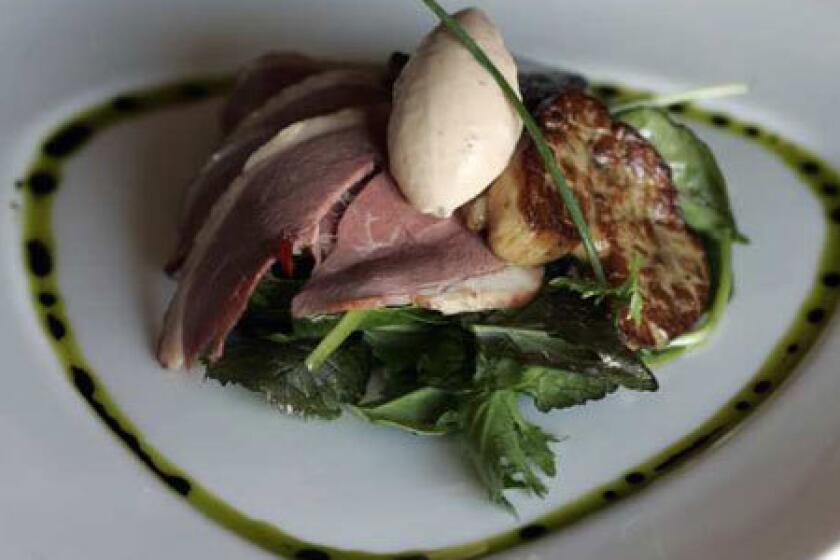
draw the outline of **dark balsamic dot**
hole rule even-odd
[[[608,490],[603,492],[602,496],[604,500],[609,502],[614,501],[619,497],[617,492],[613,490]]]
[[[63,322],[52,314],[48,314],[46,318],[47,320],[47,326],[50,333],[54,339],[59,340],[63,339],[66,334],[66,328]]]
[[[675,103],[677,104],[672,104],[667,107],[669,111],[673,112],[674,113],[684,113],[686,109],[686,105],[679,103]]]
[[[830,215],[831,219],[834,223],[836,223],[840,224],[840,207],[833,209]]]
[[[755,384],[753,388],[753,392],[757,394],[762,394],[766,393],[772,389],[772,382],[766,380],[762,380]]]
[[[721,434],[725,433],[728,428],[728,424],[723,424],[706,434],[699,436],[689,445],[667,457],[663,462],[654,467],[654,472],[663,472],[689,459],[697,454],[718,439]]]
[[[823,276],[822,281],[825,287],[834,288],[840,286],[840,273],[832,272],[831,273],[827,273]]]
[[[74,123],[64,128],[47,140],[43,147],[43,152],[50,157],[60,158],[68,155],[82,146],[91,136],[93,131],[91,127],[84,123]]]
[[[38,300],[40,304],[46,307],[50,307],[57,302],[57,298],[54,294],[47,292],[41,292],[38,296]]]
[[[321,550],[315,549],[300,549],[295,555],[296,560],[330,560],[330,555],[326,552]]]
[[[70,370],[74,385],[93,410],[106,425],[134,454],[144,464],[170,488],[184,497],[188,496],[191,491],[191,483],[183,477],[167,473],[160,468],[146,451],[142,448],[137,437],[125,429],[116,418],[109,413],[103,404],[95,398],[95,383],[89,373],[81,367],[71,366]]]
[[[598,86],[595,90],[599,95],[604,97],[609,98],[617,97],[620,93],[619,89],[613,86],[606,85],[604,86]]]
[[[630,484],[635,485],[645,482],[646,478],[644,474],[637,472],[633,472],[628,474],[625,478],[626,482]]]
[[[182,95],[188,98],[194,99],[198,99],[209,96],[209,90],[204,86],[200,84],[194,83],[189,83],[181,86],[180,91]]]
[[[89,399],[92,397],[95,390],[95,385],[89,373],[80,367],[75,366],[71,366],[71,373],[73,377],[73,382],[77,389],[85,398]]]
[[[729,118],[723,115],[717,114],[711,116],[711,122],[716,126],[724,127],[729,126],[731,122]]]
[[[831,182],[823,183],[822,190],[823,194],[827,196],[836,196],[840,191],[840,187],[835,183]]]
[[[802,172],[808,175],[815,175],[819,173],[821,169],[819,163],[812,161],[805,161],[799,166]]]
[[[739,411],[746,411],[752,408],[752,406],[749,402],[745,401],[740,401],[735,404],[735,409]]]
[[[140,101],[138,98],[131,96],[117,96],[112,100],[111,105],[114,110],[121,112],[132,112],[136,110],[140,107]]]
[[[791,343],[786,349],[787,353],[789,354],[793,354],[797,353],[799,349],[799,345],[796,343]]]
[[[52,260],[48,248],[41,240],[33,239],[26,242],[27,257],[28,265],[31,272],[38,277],[43,277],[49,275],[52,270]]]
[[[191,491],[191,483],[185,478],[175,475],[162,474],[156,467],[155,471],[164,481],[169,486],[176,492],[181,495],[187,497]]]
[[[761,133],[760,129],[754,126],[746,126],[744,129],[744,133],[748,136],[753,138],[757,138]]]
[[[822,322],[825,317],[825,311],[820,308],[815,308],[808,312],[807,316],[807,320],[809,323],[816,324]]]
[[[40,170],[32,173],[27,180],[29,187],[33,194],[40,196],[48,195],[55,191],[58,182],[54,174],[48,171]]]
[[[532,524],[521,528],[519,532],[520,538],[524,540],[531,540],[536,539],[543,536],[549,532],[546,526],[538,524]]]

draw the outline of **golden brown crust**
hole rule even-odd
[[[705,310],[709,295],[709,273],[704,251],[699,239],[687,230],[679,211],[669,168],[650,144],[630,127],[614,121],[603,104],[579,91],[569,91],[559,96],[538,115],[538,120],[563,172],[581,207],[603,262],[610,285],[619,285],[627,279],[632,259],[639,256],[644,264],[640,273],[640,287],[644,305],[642,321],[638,326],[620,309],[620,326],[630,347],[660,347],[692,326]],[[541,264],[572,252],[582,255],[580,238],[534,146],[529,143],[519,152],[503,175],[489,191],[490,244],[500,257],[522,264]]]

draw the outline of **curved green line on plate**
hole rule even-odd
[[[796,319],[752,379],[718,411],[689,434],[631,470],[621,478],[600,487],[522,527],[464,545],[437,550],[384,554],[336,549],[302,541],[267,522],[251,518],[226,503],[161,455],[136,429],[86,363],[75,340],[59,288],[52,230],[52,197],[60,186],[62,163],[80,149],[96,134],[114,124],[153,111],[199,100],[226,92],[231,82],[227,77],[184,82],[120,95],[77,115],[47,136],[23,180],[16,183],[22,194],[24,259],[36,312],[68,379],[100,419],[161,481],[210,519],[271,553],[301,560],[449,560],[475,558],[547,535],[635,492],[687,461],[725,436],[783,383],[817,338],[837,303],[840,286],[840,175],[808,151],[755,124],[743,122],[721,113],[712,113],[688,105],[673,106],[669,109],[687,119],[715,126],[759,144],[793,168],[825,208],[828,229],[817,275]],[[602,97],[621,102],[641,98],[649,94],[604,84],[594,89]]]

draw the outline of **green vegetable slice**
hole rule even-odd
[[[285,411],[306,417],[335,418],[340,415],[342,404],[356,404],[364,394],[370,374],[369,352],[363,344],[346,345],[332,354],[321,367],[313,371],[304,366],[304,360],[312,349],[313,343],[299,341],[280,343],[264,339],[235,337],[228,341],[223,358],[214,364],[209,364],[204,375],[225,385],[232,383],[264,395],[269,402]]]

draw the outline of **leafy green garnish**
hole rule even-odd
[[[617,389],[618,385],[615,381],[607,376],[597,376],[556,369],[536,367],[530,367],[522,371],[519,381],[510,387],[518,392],[527,394],[532,397],[536,407],[543,412],[580,405],[593,400],[600,400]]]
[[[478,371],[496,372],[511,362],[521,366],[544,367],[609,378],[615,382],[630,389],[652,391],[658,388],[655,378],[639,357],[624,345],[605,305],[583,300],[575,295],[553,290],[546,291],[524,308],[512,311],[494,313],[471,327],[476,334],[479,359]]]
[[[294,296],[303,286],[303,281],[296,279],[280,278],[270,274],[266,274],[256,287],[249,300],[245,313],[239,323],[239,327],[258,332],[267,332],[290,331],[292,322],[291,311],[291,302]]]
[[[373,423],[400,428],[416,434],[429,435],[440,435],[450,432],[453,426],[442,424],[440,420],[442,416],[456,407],[458,401],[456,396],[445,390],[432,387],[421,387],[396,398],[379,402],[352,407],[354,411],[364,418]]]
[[[570,276],[558,276],[551,279],[549,285],[556,288],[560,288],[575,292],[585,299],[592,298],[598,303],[608,298],[623,303],[627,306],[628,316],[638,325],[641,321],[644,304],[641,292],[639,276],[644,261],[638,255],[631,260],[628,279],[620,285],[614,287],[601,285],[588,278],[582,278]]]
[[[678,202],[686,222],[695,231],[718,240],[726,237],[743,242],[747,239],[739,232],[731,207],[724,177],[709,147],[689,128],[675,122],[662,110],[650,108],[640,108],[616,114],[618,119],[632,126],[651,143],[670,166],[673,180],[678,192]]]
[[[369,352],[363,344],[346,345],[332,354],[321,367],[313,371],[304,366],[304,360],[313,347],[313,342],[297,341],[281,343],[259,338],[232,337],[227,343],[224,356],[217,362],[207,366],[206,377],[219,381],[223,386],[232,383],[265,396],[269,402],[285,411],[307,417],[336,418],[341,414],[341,405],[357,403],[364,395],[370,374]]]
[[[547,488],[537,472],[552,477],[556,474],[554,455],[548,444],[558,440],[523,417],[519,409],[519,394],[512,390],[499,390],[464,399],[458,409],[443,419],[461,432],[473,463],[479,475],[489,492],[491,500],[513,511],[513,507],[502,492],[507,489],[522,489],[541,497],[547,493]]]
[[[365,332],[364,340],[371,348],[374,356],[383,367],[386,384],[382,392],[388,395],[401,394],[401,390],[411,389],[421,386],[427,386],[450,390],[460,390],[471,386],[474,367],[474,341],[472,335],[457,325],[420,326],[410,329],[395,330],[390,328],[371,329]]]
[[[365,309],[346,312],[326,334],[306,359],[306,366],[311,369],[316,369],[346,340],[355,332],[369,329],[390,327],[397,328],[417,323],[440,324],[445,322],[441,315],[435,312],[409,306],[402,307]]]
[[[331,331],[330,330],[306,358],[305,361],[306,368],[312,371],[317,370],[341,345],[354,332],[361,329],[363,323],[371,310],[359,310],[346,312]]]
[[[577,229],[596,278],[601,284],[606,284],[606,277],[588,226],[575,196],[558,165],[553,151],[546,141],[538,124],[522,102],[518,94],[480,47],[458,21],[445,10],[434,0],[421,0],[461,42],[477,61],[492,77],[521,118],[526,129],[552,178],[573,223]]]

